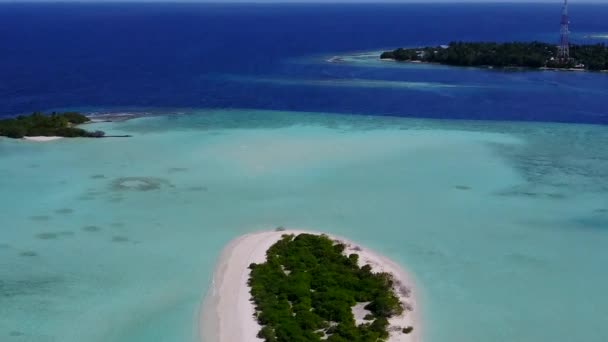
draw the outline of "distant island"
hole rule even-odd
[[[49,116],[39,112],[36,112],[30,115],[7,119],[0,120],[0,136],[4,136],[9,138],[20,139],[26,137],[79,137],[100,138],[105,136],[105,133],[101,131],[95,131],[91,132],[74,126],[91,121],[88,117],[76,112],[52,113]]]
[[[519,67],[543,69],[586,70],[601,71],[608,70],[608,48],[605,44],[585,45],[570,45],[570,55],[568,59],[558,59],[558,47],[554,45],[540,42],[521,42],[499,43],[477,42],[453,42],[448,45],[433,47],[411,48],[401,48],[391,51],[382,52],[380,59],[389,59],[399,61],[433,63],[457,66],[492,67],[504,68],[513,67]]]

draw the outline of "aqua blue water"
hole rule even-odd
[[[522,38],[543,39],[554,29],[554,11],[550,5],[479,5],[323,6],[199,5],[1,4],[0,9],[0,111],[5,115],[40,109],[81,108],[93,113],[128,112],[155,114],[133,120],[91,125],[109,133],[134,135],[130,139],[60,140],[44,144],[0,139],[0,341],[123,342],[196,341],[198,309],[222,245],[242,233],[282,226],[328,231],[358,241],[386,254],[413,271],[421,297],[425,341],[607,341],[608,335],[607,295],[608,229],[608,134],[605,98],[608,75],[596,73],[514,72],[404,65],[377,61],[364,53],[388,47],[462,39]],[[575,21],[581,32],[608,33],[604,20],[608,7],[578,5],[571,10],[585,18]],[[406,20],[413,25],[392,31],[386,27],[397,27]],[[343,63],[327,63],[332,56],[341,56]]]

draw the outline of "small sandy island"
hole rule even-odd
[[[250,274],[249,265],[253,263],[262,263],[266,261],[266,251],[285,234],[323,234],[318,232],[298,230],[260,232],[244,235],[232,241],[224,248],[218,261],[208,293],[201,307],[199,320],[199,334],[202,342],[245,342],[264,341],[256,336],[261,327],[254,317],[255,310],[247,283]],[[403,268],[381,255],[348,240],[327,234],[330,239],[342,242],[347,246],[345,254],[355,253],[359,255],[359,266],[370,265],[374,272],[384,272],[391,273],[395,280],[394,289],[405,309],[403,314],[389,320],[390,342],[421,342],[421,322],[413,285],[413,279]],[[363,308],[365,302],[352,307],[357,324],[362,323],[366,312]],[[401,327],[414,327],[414,331],[408,334],[402,334]]]
[[[24,140],[38,142],[46,142],[62,139],[62,137],[56,136],[27,136],[23,137]]]

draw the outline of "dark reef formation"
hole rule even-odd
[[[122,177],[116,179],[112,181],[111,185],[111,189],[115,191],[139,191],[144,192],[146,191],[157,190],[165,186],[172,187],[169,181],[165,179],[161,178],[151,177]]]

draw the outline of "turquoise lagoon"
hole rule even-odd
[[[188,110],[179,115],[167,110],[165,115],[140,118],[122,122],[93,124],[109,133],[134,135],[129,139],[63,140],[43,144],[0,139],[0,341],[35,341],[86,342],[196,341],[199,305],[208,288],[214,265],[223,245],[240,234],[281,226],[319,230],[350,237],[398,261],[414,274],[421,299],[425,341],[572,341],[603,342],[608,340],[608,271],[608,127],[588,125],[434,120],[246,110]]]

